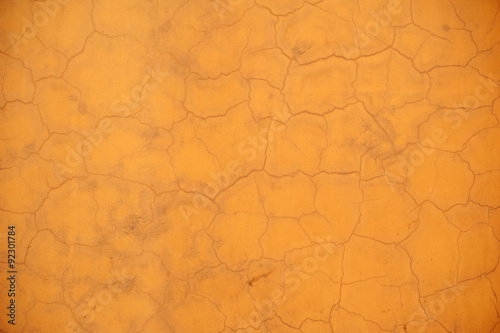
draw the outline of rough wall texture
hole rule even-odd
[[[500,332],[500,84],[500,0],[0,0],[0,295],[0,332],[106,332],[129,333],[329,332],[464,333]]]

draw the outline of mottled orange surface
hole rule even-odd
[[[500,332],[500,0],[5,0],[0,0],[0,315],[0,332],[185,333],[275,332],[396,333],[465,333]],[[10,304],[15,302],[15,319],[8,316]],[[9,241],[16,257],[9,262]]]

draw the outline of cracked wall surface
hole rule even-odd
[[[476,333],[500,331],[500,0],[0,0],[0,304],[0,332],[232,333],[237,332],[355,333],[388,332]],[[8,316],[13,299],[15,303],[15,320]],[[11,243],[15,245],[15,261],[8,256]]]

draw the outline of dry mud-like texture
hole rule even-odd
[[[500,1],[494,0],[71,0],[0,0],[0,205],[1,313],[0,332],[106,332],[129,333],[329,332],[464,333],[500,332],[500,84]],[[16,326],[7,323],[8,289],[7,226],[16,226]]]

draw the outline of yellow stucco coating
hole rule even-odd
[[[63,0],[0,0],[0,310],[0,332],[179,333],[281,332],[312,333],[420,333],[500,333],[500,2],[496,0]]]

